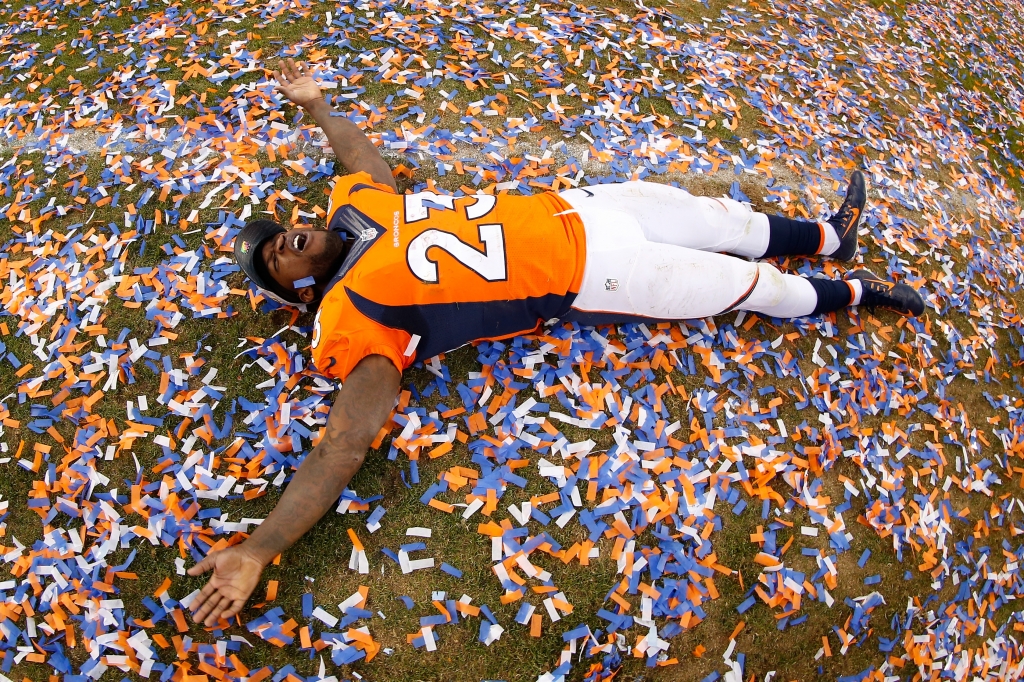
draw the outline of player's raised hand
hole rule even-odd
[[[302,62],[296,62],[292,57],[281,61],[280,71],[274,71],[273,75],[279,84],[274,88],[298,106],[304,107],[313,102],[322,98],[322,92],[312,77],[308,66]]]
[[[257,584],[265,564],[240,545],[209,554],[203,561],[188,569],[187,573],[192,576],[197,576],[212,569],[213,574],[209,581],[194,599],[190,606],[195,622],[204,622],[205,626],[212,627],[222,618],[227,620],[235,616],[242,608]]]

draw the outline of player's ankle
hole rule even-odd
[[[836,225],[831,221],[819,221],[818,225],[822,233],[821,242],[821,246],[818,252],[818,255],[828,256],[833,254],[841,247],[841,239]]]
[[[856,279],[846,281],[852,292],[852,298],[850,306],[855,306],[860,304],[863,296],[863,286],[861,281]]]

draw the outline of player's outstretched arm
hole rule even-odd
[[[350,173],[366,171],[375,182],[387,185],[397,192],[397,188],[389,167],[380,155],[376,147],[357,126],[343,116],[332,116],[333,108],[327,104],[306,65],[291,58],[282,61],[281,70],[272,72],[278,83],[276,89],[311,115],[324,132],[336,157]]]
[[[187,571],[194,577],[212,569],[213,575],[191,604],[195,620],[211,627],[221,618],[229,619],[239,612],[258,583],[263,569],[275,557],[293,544],[335,505],[341,493],[362,464],[367,450],[389,415],[399,389],[401,374],[391,361],[381,355],[372,355],[363,359],[350,374],[338,393],[329,415],[324,436],[302,463],[271,513],[244,543],[211,554]]]

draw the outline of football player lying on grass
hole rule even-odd
[[[798,277],[749,258],[821,255],[848,262],[858,253],[858,224],[867,198],[863,175],[854,171],[839,211],[826,222],[805,222],[756,212],[736,201],[691,195],[682,189],[646,182],[623,182],[528,196],[398,194],[391,170],[361,130],[325,102],[307,67],[288,59],[275,74],[281,94],[313,116],[348,175],[338,178],[331,194],[326,229],[290,229],[268,220],[250,221],[235,239],[235,257],[246,275],[273,298],[317,310],[311,344],[314,363],[321,372],[342,381],[321,439],[294,474],[274,510],[244,543],[210,554],[188,574],[214,573],[192,604],[196,620],[210,625],[237,614],[256,585],[264,566],[289,547],[334,506],[396,402],[402,370],[416,362],[475,341],[499,339],[532,332],[552,317],[585,324],[703,318],[739,309],[781,319],[815,315],[857,305],[886,308],[905,315],[921,315],[925,302],[914,289],[857,269],[840,280]]]

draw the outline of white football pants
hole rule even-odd
[[[746,310],[780,318],[792,318],[811,314],[817,304],[817,292],[805,278],[783,273],[770,264],[753,262],[720,253],[757,258],[766,252],[769,241],[769,217],[729,198],[700,197],[668,185],[634,181],[572,189],[559,193],[581,217],[587,240],[583,283],[567,318],[596,325],[638,317],[662,320],[702,318],[734,310]]]

